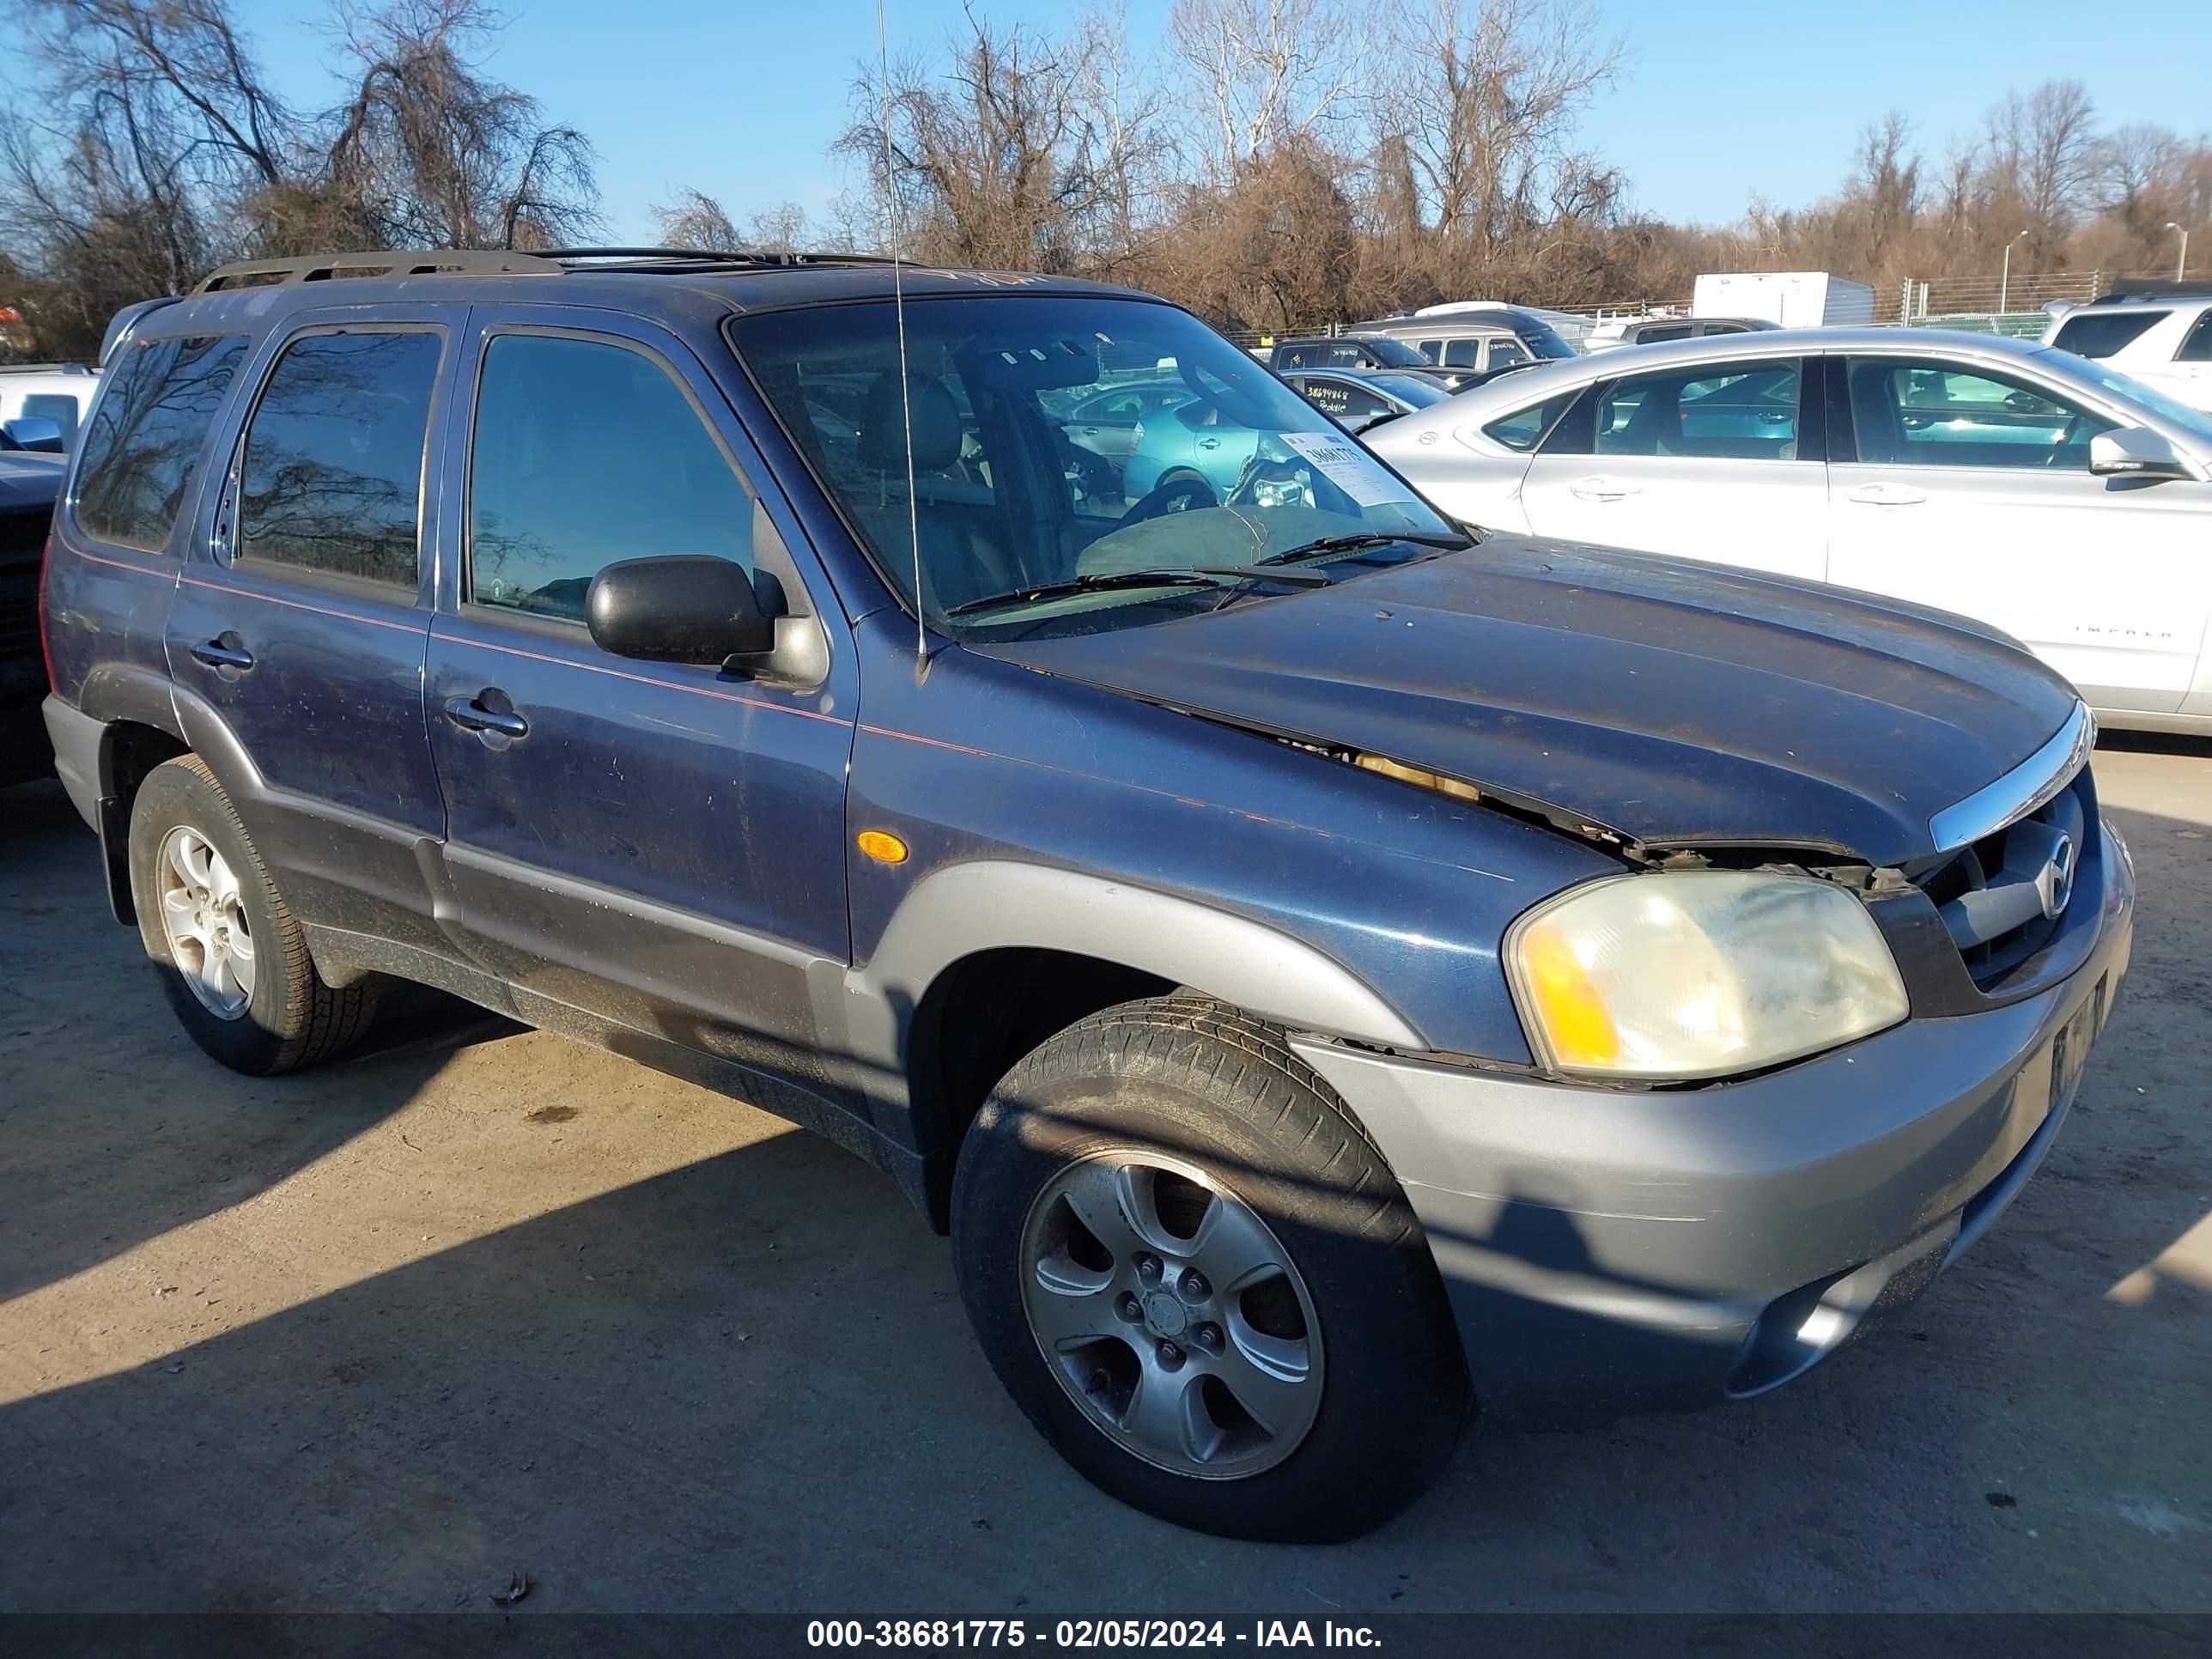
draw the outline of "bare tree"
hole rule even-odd
[[[1217,179],[1224,178],[1275,147],[1318,136],[1351,114],[1368,77],[1370,32],[1345,0],[1176,0],[1169,19],[1169,41],[1206,128],[1199,141]]]
[[[969,7],[941,65],[915,55],[890,65],[888,82],[866,67],[854,84],[854,122],[836,149],[861,166],[878,203],[896,202],[908,248],[934,259],[990,267],[1069,270],[1089,261],[1109,246],[1115,160],[1086,108],[1086,92],[1096,86],[1099,33],[1055,38],[1034,28],[991,24]]]
[[[1596,14],[1587,0],[1409,0],[1395,59],[1383,76],[1383,131],[1401,143],[1435,236],[1453,246],[1460,264],[1480,268],[1493,261],[1519,236],[1542,222],[1551,185],[1571,156],[1571,137],[1582,111],[1620,70],[1620,47],[1600,34]]]
[[[576,240],[596,223],[592,148],[578,129],[545,124],[537,99],[485,77],[469,53],[498,21],[481,0],[390,0],[380,8],[342,13],[347,51],[357,74],[353,95],[321,124],[319,164],[305,183],[307,196],[327,200],[333,220],[354,219],[374,246],[544,246]]]
[[[658,224],[659,242],[666,247],[705,251],[732,251],[743,246],[732,220],[718,199],[696,188],[682,189],[672,201],[650,210]]]
[[[2013,92],[1990,112],[1988,187],[1996,206],[2018,209],[2032,234],[2032,243],[2047,257],[2070,230],[2093,178],[2096,152],[2093,105],[2079,81],[2063,80],[2044,82],[2025,96]]]
[[[1911,125],[1902,112],[1892,110],[1880,121],[1863,128],[1859,141],[1856,174],[1849,193],[1861,222],[1869,257],[1878,260],[1888,246],[1912,230],[1920,209],[1920,161],[1911,148]]]
[[[787,200],[750,217],[742,246],[749,250],[773,253],[792,253],[805,250],[811,241],[808,216],[800,205]]]
[[[1159,214],[1174,167],[1176,143],[1167,119],[1171,98],[1155,63],[1138,58],[1131,46],[1124,0],[1113,0],[1111,5],[1091,11],[1079,25],[1074,93],[1101,199],[1102,234],[1109,266],[1145,259],[1146,236]]]
[[[40,120],[18,114],[0,127],[0,228],[27,281],[44,280],[97,319],[129,300],[183,289],[219,260],[244,254],[415,244],[453,246],[544,246],[586,231],[595,221],[590,147],[577,129],[544,123],[535,99],[486,76],[471,55],[497,25],[482,0],[390,0],[337,11],[343,95],[327,110],[302,110],[274,92],[226,0],[14,0],[34,75]]]

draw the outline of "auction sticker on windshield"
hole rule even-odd
[[[1316,467],[1359,505],[1364,507],[1416,500],[1412,491],[1348,438],[1320,433],[1285,432],[1279,434],[1280,441]]]

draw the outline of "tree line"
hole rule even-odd
[[[1285,331],[1452,299],[1482,297],[1574,307],[1685,297],[1698,270],[1814,268],[1877,284],[1990,274],[2011,245],[2014,270],[2171,271],[2174,223],[2199,228],[2212,216],[2212,143],[2149,125],[2104,126],[2080,82],[2058,79],[2001,100],[1974,130],[1930,142],[1899,111],[1869,122],[1829,198],[1799,209],[1756,200],[1729,227],[1673,224],[1637,210],[1627,171],[1582,142],[1586,111],[1629,67],[1589,0],[1176,0],[1161,40],[1139,44],[1110,3],[1057,26],[997,22],[971,0],[939,46],[855,68],[849,125],[832,147],[854,183],[817,222],[789,202],[741,222],[707,191],[689,187],[654,210],[665,242],[690,248],[892,250],[926,263],[1083,274],[1158,290],[1226,325]],[[24,313],[22,350],[81,357],[117,305],[186,285],[228,258],[386,246],[545,247],[601,230],[589,138],[483,67],[495,19],[481,0],[334,0],[338,94],[319,107],[296,106],[268,83],[224,0],[12,0],[36,73],[40,107],[0,121],[0,302]],[[1723,102],[1706,116],[1717,149],[1748,136]]]

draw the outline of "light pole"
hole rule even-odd
[[[2007,244],[2004,250],[2000,295],[1999,314],[2004,314],[2008,309],[2009,260],[2013,246],[2029,233],[2027,228],[2020,233]]]
[[[2177,233],[2179,239],[2179,249],[2177,260],[2176,278],[2178,282],[2185,279],[2189,231],[2175,222],[2167,222],[2164,228]]]

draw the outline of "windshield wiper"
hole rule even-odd
[[[1366,547],[1406,543],[1457,551],[1477,544],[1468,538],[1424,532],[1377,532],[1348,534],[1317,539],[1265,556],[1255,562],[1255,568],[1287,565],[1306,558]]]
[[[950,608],[945,614],[954,617],[1024,600],[1032,601],[1082,592],[1123,587],[1155,586],[1221,586],[1218,579],[1257,580],[1297,586],[1327,586],[1332,579],[1318,572],[1261,570],[1255,566],[1181,566],[1151,569],[1098,572],[1057,581],[1031,585],[966,601]]]

